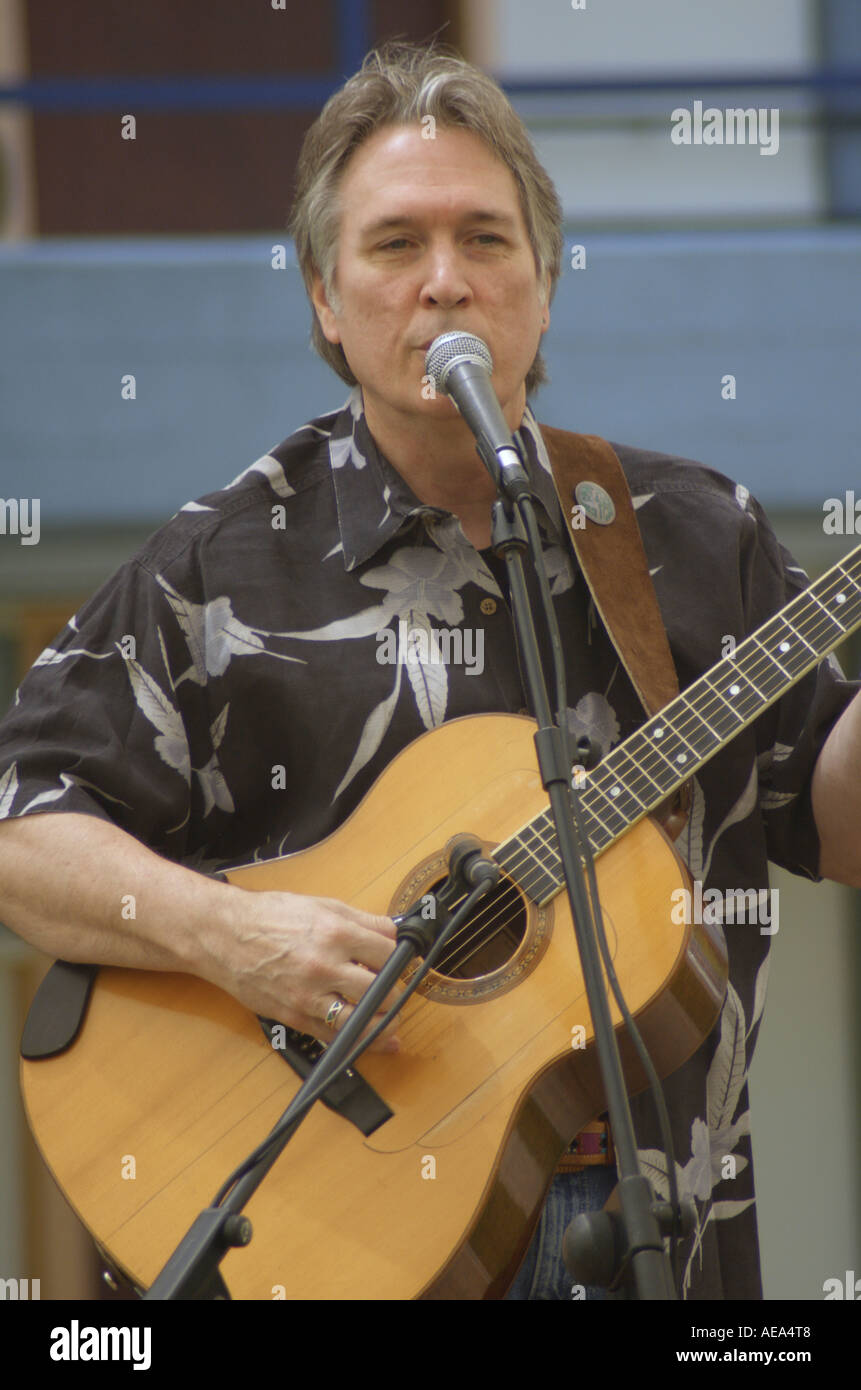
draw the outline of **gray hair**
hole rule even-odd
[[[340,222],[339,184],[350,159],[363,142],[383,126],[420,122],[429,115],[441,127],[463,127],[479,136],[513,175],[539,278],[550,275],[550,299],[561,271],[562,213],[555,187],[538,159],[525,127],[496,82],[448,48],[393,42],[367,54],[361,70],[330,98],[305,138],[296,168],[296,194],[289,223],[305,285],[310,297],[314,273],[319,271],[328,299],[335,303],[334,284]],[[351,386],[357,383],[340,345],[327,341],[312,307],[312,344],[321,357]],[[546,368],[539,351],[525,380],[527,394],[547,379]]]

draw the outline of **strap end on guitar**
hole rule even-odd
[[[54,1056],[68,1049],[76,1040],[84,1021],[94,981],[99,967],[95,965],[58,960],[51,967],[39,987],[30,1007],[21,1038],[20,1053],[25,1060],[39,1060]]]

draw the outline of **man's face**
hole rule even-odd
[[[351,369],[361,385],[369,425],[402,427],[454,416],[454,407],[445,396],[428,401],[421,394],[426,348],[441,333],[455,329],[475,334],[486,342],[494,359],[493,383],[510,426],[518,426],[525,402],[524,381],[548,322],[549,276],[539,281],[513,176],[477,135],[459,128],[438,128],[434,139],[425,139],[419,126],[385,126],[368,139],[349,162],[340,187],[341,222],[333,301],[328,301],[318,276],[312,296],[326,339],[342,346]]]

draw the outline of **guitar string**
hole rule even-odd
[[[437,963],[437,971],[442,974],[442,967],[447,966],[451,968],[464,968],[471,957],[492,941],[509,926],[516,926],[516,915],[508,917],[503,916],[501,923],[491,932],[487,934],[489,929],[499,919],[500,915],[508,912],[513,906],[516,913],[524,913],[524,908],[518,888],[522,889],[528,893],[530,888],[540,881],[540,877],[542,873],[548,876],[560,886],[547,866],[541,864],[540,859],[535,870],[530,870],[533,876],[532,880],[527,876],[516,880],[511,872],[508,887],[499,894],[474,917],[467,922],[455,935],[449,945],[455,947]],[[781,684],[785,684],[787,688],[801,679],[806,672],[799,674],[791,675],[764,649],[758,636],[754,634],[747,641],[755,643],[748,654],[754,656],[758,663],[753,669],[753,674],[761,676],[764,671],[772,675],[776,666],[781,676]],[[806,643],[806,638],[810,637],[814,644],[823,636],[827,636],[829,627],[838,621],[827,612],[822,613],[812,606],[817,600],[810,596],[808,591],[804,591],[808,596],[810,607],[809,612],[801,615],[802,619],[814,616],[817,625],[815,630],[809,630],[805,633],[799,633],[802,642]],[[775,615],[758,629],[759,633],[765,634],[767,628],[783,623],[787,626],[792,626],[782,615],[786,610]],[[834,594],[839,593],[843,587],[839,575],[829,576],[823,577],[829,579],[834,589]],[[682,713],[697,715],[697,710],[688,708],[688,701],[685,695],[678,697],[682,705]],[[538,835],[540,841],[558,861],[558,853],[551,844],[547,844]],[[723,698],[713,691],[709,691],[709,696],[714,698],[718,709]],[[517,848],[537,858],[533,851],[525,845],[519,844]],[[461,960],[454,964],[456,957],[462,954],[474,942],[478,942],[471,951],[467,951]],[[659,789],[660,796],[652,804],[659,804],[659,800],[670,794],[667,790]],[[465,899],[465,894],[451,905],[454,911]],[[695,745],[691,744],[695,756],[699,759],[703,757]],[[847,576],[852,587],[858,587],[859,598],[861,596],[861,587],[857,586],[851,577]],[[495,910],[495,916],[487,918],[486,913],[492,905]],[[461,939],[473,927],[477,928],[466,941]],[[613,753],[618,756],[625,748],[625,744],[621,744]],[[500,866],[504,868],[512,862],[510,855],[505,864],[500,861]],[[824,659],[824,653],[816,652],[816,660]],[[546,811],[539,814],[538,820],[547,815]],[[743,721],[747,723],[753,722],[749,716]],[[731,657],[728,661],[729,667],[734,664]],[[614,806],[615,814],[622,814]],[[725,742],[730,741],[730,736],[725,736]],[[809,669],[813,669],[815,661],[810,664]],[[768,695],[762,696],[760,692],[760,698],[768,699]],[[621,832],[617,832],[612,838],[617,838]],[[845,635],[849,635],[848,630],[844,629]],[[663,722],[672,723],[668,718]],[[624,787],[626,779],[621,779]],[[740,668],[746,679],[744,669]],[[641,732],[639,729],[632,737]],[[595,771],[601,770],[601,764]],[[634,792],[635,799],[640,801]],[[626,818],[622,815],[623,823]],[[589,835],[590,843],[593,838]],[[706,679],[701,676],[700,681]],[[741,732],[740,728],[734,732]],[[799,599],[805,596],[800,594]],[[751,680],[751,685],[756,683]],[[838,622],[838,626],[844,626]],[[853,614],[853,625],[855,620]],[[839,637],[838,642],[843,639]],[[624,829],[628,828],[626,823]]]

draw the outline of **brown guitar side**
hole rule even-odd
[[[255,1230],[249,1249],[229,1253],[220,1267],[233,1297],[263,1299],[495,1298],[504,1293],[522,1257],[557,1160],[572,1135],[605,1107],[567,898],[561,893],[541,915],[532,911],[527,936],[487,997],[445,999],[446,981],[408,1001],[399,1023],[401,1054],[365,1056],[358,1068],[391,1107],[394,1116],[367,1138],[322,1105],[316,1105],[246,1208]],[[230,1172],[275,1123],[298,1088],[298,1079],[263,1037],[258,1021],[228,995],[192,977],[106,968],[100,972],[82,1034],[68,1052],[47,1061],[22,1063],[22,1087],[33,1131],[60,1187],[99,1243],[136,1286],[147,1289],[194,1219]],[[407,886],[428,877],[450,835],[468,831],[493,846],[514,833],[547,805],[535,767],[532,720],[490,714],[448,722],[402,751],[339,832],[307,851],[230,874],[241,887],[338,897],[374,912],[394,912]],[[671,893],[689,882],[684,867],[661,828],[646,819],[598,859],[599,890],[617,974],[661,1075],[675,1071],[709,1034],[723,997],[726,964],[720,939],[706,928],[671,923]],[[626,1042],[619,1038],[630,1091],[645,1084]],[[570,1045],[582,1025],[590,1044],[584,1052]]]

